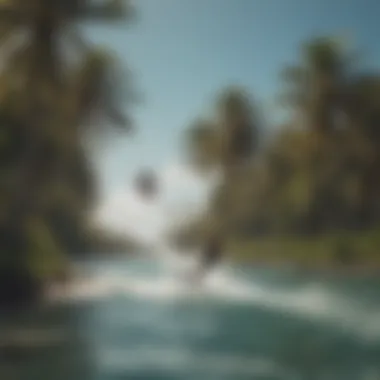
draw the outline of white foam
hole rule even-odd
[[[354,332],[366,339],[380,339],[380,307],[371,310],[355,301],[333,291],[323,284],[315,283],[301,288],[288,290],[283,288],[265,285],[252,281],[244,281],[228,274],[226,270],[220,269],[210,274],[200,286],[194,287],[183,281],[184,273],[195,264],[194,259],[172,259],[172,253],[167,252],[164,260],[160,260],[157,265],[162,265],[157,277],[147,274],[125,273],[121,270],[113,269],[95,274],[89,278],[75,281],[65,289],[51,289],[49,296],[56,300],[82,300],[120,295],[161,302],[180,302],[205,298],[212,299],[219,302],[231,302],[249,303],[257,307],[270,309],[296,316],[335,324],[341,328]]]

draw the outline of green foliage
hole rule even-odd
[[[380,228],[375,228],[367,231],[347,232],[334,232],[317,236],[281,235],[266,237],[243,238],[239,237],[231,238],[226,252],[232,253],[234,259],[245,262],[259,262],[278,264],[286,264],[290,262],[304,267],[313,268],[322,268],[326,269],[336,266],[358,264],[358,270],[361,265],[375,269],[380,267],[380,258],[379,254],[380,246]]]
[[[33,278],[43,281],[54,279],[54,277],[62,271],[67,269],[68,265],[68,261],[66,256],[55,239],[53,233],[45,222],[40,219],[35,218],[30,220],[27,227],[28,247],[26,254],[26,264],[28,272],[32,274]]]
[[[84,252],[94,248],[94,235],[100,233],[91,230],[88,217],[96,195],[94,174],[84,147],[85,137],[99,137],[98,132],[107,132],[114,126],[127,130],[132,123],[120,110],[118,101],[134,100],[130,85],[126,92],[118,86],[122,81],[115,61],[109,53],[87,43],[74,26],[79,22],[111,22],[127,20],[132,11],[128,1],[106,0],[98,2],[58,0],[53,2],[42,0],[25,1],[9,0],[0,2],[0,50],[6,50],[6,44],[13,44],[12,38],[22,29],[28,32],[25,40],[16,46],[6,58],[0,74],[0,223],[0,271],[7,274],[0,283],[0,301],[31,297],[26,288],[39,288],[39,284],[49,281],[68,270],[68,259],[71,255]]]
[[[380,95],[380,76],[362,71],[357,61],[332,38],[322,37],[307,41],[301,48],[300,63],[286,68],[282,73],[282,78],[285,82],[285,98],[292,111],[290,121],[265,145],[257,147],[257,124],[250,119],[247,105],[242,96],[223,94],[216,121],[197,123],[186,140],[193,147],[192,156],[198,158],[204,167],[217,167],[224,172],[224,180],[215,189],[205,216],[185,227],[178,233],[181,239],[195,242],[204,239],[203,230],[217,221],[224,225],[233,240],[240,241],[249,240],[249,248],[245,248],[243,243],[236,249],[240,252],[249,251],[251,255],[262,255],[278,257],[293,257],[306,255],[310,260],[331,260],[337,263],[351,262],[360,252],[362,257],[378,255],[379,249],[378,241],[373,232],[368,235],[359,231],[374,230],[380,222],[380,182],[378,174],[380,167]],[[350,245],[349,235],[340,231],[354,231],[356,237]],[[252,141],[248,136],[256,136]],[[237,131],[246,131],[241,135]]]
[[[216,117],[197,121],[192,125],[188,131],[186,142],[190,159],[198,169],[221,169],[225,176],[231,174],[231,169],[237,168],[241,164],[249,160],[251,156],[255,153],[258,141],[258,118],[247,94],[241,89],[232,88],[223,91],[217,100],[216,105]]]
[[[286,85],[286,92],[282,96],[282,100],[291,107],[304,123],[314,130],[322,132],[327,132],[335,128],[338,122],[336,115],[344,108],[345,101],[344,96],[347,77],[352,69],[352,64],[353,60],[350,54],[344,51],[336,39],[325,37],[320,37],[307,42],[301,47],[301,61],[299,65],[289,66],[284,69],[281,76]]]

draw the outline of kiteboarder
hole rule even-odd
[[[198,283],[221,261],[223,252],[223,239],[217,234],[213,234],[208,240],[205,244],[201,252],[201,256],[199,264],[196,271],[191,275],[191,283]]]
[[[211,237],[204,247],[202,254],[201,267],[204,272],[211,269],[221,261],[223,245],[222,240],[216,233],[215,235]]]

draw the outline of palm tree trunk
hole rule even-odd
[[[50,129],[56,127],[57,113],[51,107],[53,103],[47,103],[44,92],[49,87],[53,95],[56,90],[56,57],[54,51],[56,42],[54,38],[54,27],[45,13],[43,19],[38,19],[34,29],[34,35],[27,56],[30,60],[26,74],[27,78],[26,87],[22,96],[25,106],[22,119],[29,143],[28,147],[19,159],[18,180],[14,187],[14,191],[9,202],[8,217],[1,229],[0,240],[9,257],[16,269],[20,269],[23,277],[32,275],[26,272],[24,267],[28,248],[28,237],[26,227],[30,216],[38,213],[44,189],[54,175],[61,170],[62,161],[46,133]],[[52,155],[47,155],[47,151],[51,151]],[[24,283],[31,284],[29,280]],[[4,293],[3,288],[0,293]],[[23,294],[18,294],[21,298]]]

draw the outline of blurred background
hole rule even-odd
[[[380,380],[380,50],[377,37],[380,6],[375,0],[265,0],[0,0],[0,380],[236,379],[284,379]],[[217,235],[220,249],[216,264],[196,284],[186,279],[207,253],[208,243]]]

